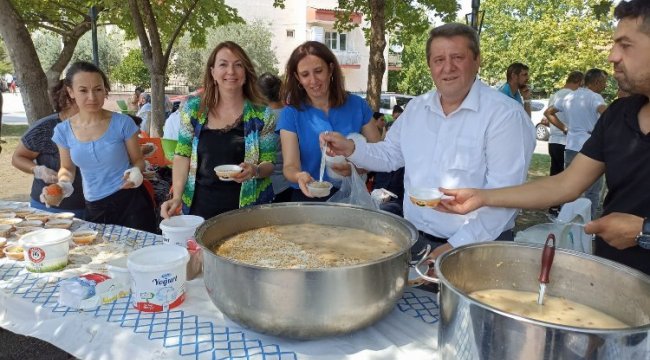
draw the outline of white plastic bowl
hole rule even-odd
[[[214,170],[219,179],[223,181],[232,181],[231,176],[235,175],[243,170],[240,166],[236,165],[221,165],[216,167],[215,166]]]
[[[310,191],[311,195],[317,198],[325,197],[329,195],[332,187],[333,185],[329,182],[325,181],[321,182],[317,181],[313,181],[307,185],[309,191]]]
[[[426,207],[433,208],[437,206],[443,197],[443,193],[436,188],[431,188],[417,187],[415,188],[411,188],[408,192],[409,198],[414,205],[422,207]]]

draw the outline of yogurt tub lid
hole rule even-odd
[[[128,256],[127,263],[128,270],[143,271],[161,271],[170,270],[171,267],[181,266],[185,266],[189,260],[190,256],[186,248],[176,245],[169,245],[156,245],[144,247],[133,252]]]
[[[54,228],[50,229],[45,229],[39,230],[25,234],[20,239],[20,244],[26,247],[40,246],[53,245],[65,242],[68,242],[71,238],[72,234],[69,230],[63,229]]]

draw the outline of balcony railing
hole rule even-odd
[[[388,66],[395,67],[401,67],[402,65],[402,63],[401,54],[389,52],[388,55]]]
[[[359,53],[356,51],[334,51],[334,53],[338,60],[340,65],[358,65],[360,64],[360,60]]]

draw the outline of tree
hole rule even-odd
[[[58,59],[61,52],[61,43],[60,36],[49,31],[43,30],[37,30],[31,33],[31,37],[39,59],[42,69],[49,69]]]
[[[103,3],[111,7],[111,12],[107,12],[105,16],[120,26],[126,33],[127,39],[137,37],[140,43],[144,61],[151,76],[153,135],[161,135],[164,122],[164,89],[166,73],[172,51],[177,40],[186,32],[190,34],[192,44],[199,45],[205,43],[206,29],[231,22],[241,21],[235,9],[225,5],[225,0],[176,0],[172,1],[152,0],[128,0],[128,7],[124,7],[122,0],[107,0]]]
[[[363,28],[370,47],[370,56],[368,72],[367,100],[373,109],[379,109],[382,78],[386,68],[384,53],[386,45],[386,32],[395,33],[398,40],[403,40],[403,36],[426,32],[430,26],[430,16],[437,16],[448,22],[454,18],[459,7],[456,0],[416,0],[412,1],[392,0],[338,0],[336,27],[341,30],[348,30],[359,26],[349,21],[353,13],[360,13],[366,15],[366,20],[369,20],[369,27]],[[283,0],[275,0],[274,5],[283,6]]]
[[[151,77],[148,69],[144,63],[141,50],[139,49],[131,49],[127,55],[117,67],[113,70],[112,78],[123,84],[131,84],[145,88],[149,87],[151,83]]]
[[[124,56],[123,48],[124,38],[122,31],[113,31],[109,32],[106,27],[100,27],[97,31],[98,52],[99,62],[100,66],[107,76],[111,77],[114,70],[121,62]],[[80,39],[75,50],[70,62],[81,61],[79,60],[93,62],[92,47],[92,37],[89,31]]]
[[[485,11],[484,27],[481,36],[482,63],[481,74],[483,79],[492,84],[505,81],[505,73],[509,64],[516,61],[524,63],[530,67],[531,83],[535,92],[549,93],[562,86],[569,72],[575,70],[585,71],[595,67],[606,69],[610,68],[607,59],[613,26],[610,17],[598,16],[607,3],[600,0],[487,0],[482,4]],[[611,10],[610,3],[607,9]]]
[[[5,41],[10,58],[21,87],[27,118],[30,123],[50,113],[52,109],[48,95],[48,88],[58,81],[61,73],[68,63],[79,38],[90,29],[90,18],[86,13],[88,0],[0,0],[0,35]],[[41,29],[50,31],[60,35],[62,44],[61,51],[55,62],[45,72],[42,67],[29,32],[36,29]]]
[[[7,56],[7,51],[4,43],[5,42],[0,39],[0,76],[7,73],[13,73],[13,67],[10,61]]]
[[[432,89],[434,86],[426,59],[426,43],[428,36],[427,32],[423,32],[419,34],[415,34],[405,37],[404,49],[402,53],[402,67],[397,76],[397,91],[405,94],[416,95],[422,94]]]
[[[271,46],[272,35],[268,26],[261,21],[257,20],[249,24],[227,24],[208,31],[207,42],[210,46],[198,49],[191,46],[188,36],[184,36],[180,41],[174,52],[172,67],[173,73],[186,79],[190,86],[197,87],[201,85],[205,63],[214,46],[220,42],[229,40],[236,42],[241,45],[251,59],[258,74],[269,72],[273,74],[278,74],[278,61]]]

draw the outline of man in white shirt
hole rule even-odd
[[[163,129],[163,138],[177,141],[180,127],[181,118],[180,114],[181,112],[182,104],[177,110],[169,115],[165,122]]]
[[[414,98],[397,121],[388,132],[385,141],[373,144],[366,143],[362,138],[347,139],[337,133],[321,134],[321,140],[328,143],[329,155],[344,155],[357,166],[373,171],[392,171],[405,166],[404,184],[406,192],[415,187],[432,188],[467,185],[484,188],[518,185],[526,180],[528,167],[535,146],[534,129],[523,107],[514,100],[504,96],[477,79],[480,57],[477,33],[470,27],[462,24],[452,23],[433,28],[427,42],[427,60],[436,90]],[[465,215],[451,215],[415,205],[405,196],[404,217],[413,223],[421,233],[418,242],[411,250],[416,253],[428,244],[435,248],[432,254],[434,258],[450,248],[477,242],[512,239],[512,230],[517,210],[487,208]]]
[[[564,113],[559,112],[551,113],[550,111],[556,101],[559,101],[569,94],[577,89],[582,85],[584,78],[584,74],[579,71],[573,71],[568,76],[563,88],[559,90],[549,98],[547,110],[544,112],[544,116],[548,119],[550,128],[550,135],[548,141],[548,151],[551,159],[550,172],[551,176],[558,174],[564,170],[564,157],[566,141],[566,134],[568,130],[568,122]],[[559,213],[559,206],[554,206],[549,209],[549,213],[556,215]]]
[[[605,88],[607,83],[607,75],[605,71],[598,69],[591,69],[586,72],[584,79],[585,87],[579,88],[563,98],[556,99],[553,105],[545,113],[549,119],[559,113],[563,113],[569,124],[568,129],[565,148],[565,168],[567,168],[589,138],[600,115],[605,111],[607,107],[603,98],[600,94]],[[600,193],[603,185],[602,176],[591,186],[585,191],[584,196],[592,202],[591,207],[592,220],[596,218],[598,208],[600,201]],[[563,129],[567,129],[566,124]]]

